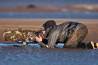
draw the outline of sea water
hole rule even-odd
[[[60,46],[60,47],[51,49],[47,48],[40,48],[38,44],[36,43],[37,44],[33,44],[31,43],[24,47],[22,47],[22,44],[6,44],[2,43],[4,44],[0,44],[0,65],[19,65],[17,64],[22,65],[98,65],[98,49],[74,49],[60,48],[61,47],[64,45],[62,44],[57,45]],[[19,45],[19,47],[15,47],[12,45]]]

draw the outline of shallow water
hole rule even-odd
[[[0,0],[0,7],[12,7],[16,5],[22,5],[26,4],[27,5],[31,4],[38,5],[42,4],[47,5],[79,5],[77,4],[86,5],[98,5],[98,0],[73,0],[75,1],[71,0]]]
[[[92,50],[94,49],[71,49],[59,48],[49,49],[45,48],[33,47],[27,47],[29,46],[25,47],[17,47],[5,46],[1,46],[2,44],[0,46],[0,65],[19,65],[17,64],[22,65],[98,65],[98,49]]]
[[[83,12],[79,12],[75,11],[71,13],[65,12],[67,13],[63,12],[0,12],[0,18],[57,18],[72,19],[98,19],[98,13],[94,13],[87,11]],[[39,5],[58,5],[56,6],[61,5],[86,5],[84,6],[89,5],[98,5],[98,0],[73,0],[75,1],[71,0],[0,0],[0,7],[11,7],[19,5],[36,5],[34,6]]]
[[[23,43],[19,42],[21,43],[0,43],[0,47],[22,47],[23,45]],[[36,47],[40,48],[40,45],[37,43],[29,43],[25,46],[28,47]],[[59,44],[58,43],[56,47],[60,48],[64,48],[63,47],[64,44],[60,43]]]
[[[70,19],[98,19],[98,13],[94,13],[84,12],[83,13],[79,12],[68,13],[62,12],[45,12],[47,13],[43,12],[0,12],[0,18],[57,18]]]

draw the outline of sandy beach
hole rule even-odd
[[[98,0],[0,0],[0,65],[38,65],[98,65],[98,49],[92,49],[70,48],[63,48],[63,44],[60,43],[56,46],[59,48],[40,48],[40,45],[37,43],[27,43],[29,44],[25,46],[24,47],[22,43],[18,43],[6,41],[3,40],[3,31],[8,30],[18,30],[19,26],[24,30],[28,29],[34,31],[38,31],[43,24],[44,23],[49,20],[55,20],[57,24],[58,25],[64,22],[70,21],[83,23],[83,24],[87,26],[88,30],[88,34],[84,40],[82,41],[86,43],[87,43],[91,41],[96,42],[94,43],[98,42]]]
[[[27,12],[93,12],[97,13],[98,11],[98,5],[72,5],[74,6],[70,5],[64,5],[60,6],[48,5],[15,5],[17,6],[7,7],[0,7],[0,12],[24,12],[22,11]]]
[[[64,22],[70,21],[74,21],[82,23],[86,25],[88,29],[88,34],[86,38],[85,37],[84,42],[90,42],[91,41],[98,42],[98,30],[97,32],[98,28],[98,19],[0,19],[0,42],[4,42],[3,37],[2,39],[3,34],[2,36],[4,30],[17,30],[20,25],[22,29],[28,29],[36,31],[39,30],[43,23],[48,20],[55,20],[57,24],[57,25]]]

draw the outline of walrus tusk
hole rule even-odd
[[[95,49],[93,41],[91,41],[91,46],[92,44],[93,49]]]

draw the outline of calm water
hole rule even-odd
[[[10,43],[7,47],[7,44],[3,45],[5,44],[0,44],[0,65],[19,65],[17,64],[22,65],[98,65],[98,49],[92,50],[94,49],[73,49],[57,48],[53,49],[41,48],[38,47],[38,44],[35,44],[36,47],[29,47],[33,45],[32,44],[28,44],[30,45],[26,47],[10,47],[11,45]],[[60,45],[59,43],[58,47]],[[22,45],[21,43],[20,45]],[[61,45],[62,47],[62,44]]]
[[[57,12],[45,12],[47,13],[41,12],[0,12],[0,18],[60,18],[73,19],[98,19],[98,13],[94,13],[84,12],[83,13],[77,12],[71,13]]]
[[[67,13],[63,12],[45,12],[47,13],[43,12],[0,12],[0,18],[60,18],[75,19],[98,19],[98,13],[94,13],[90,12],[87,11],[86,13],[86,11],[81,13],[82,12],[76,12],[78,11],[70,13],[65,12]],[[12,7],[18,5],[36,5],[34,6],[39,5],[98,5],[98,0],[0,0],[0,7]]]
[[[32,4],[37,5],[42,4],[46,4],[47,6],[47,4],[51,5],[49,4],[54,5],[75,5],[79,4],[90,5],[97,5],[98,4],[98,0],[0,0],[0,7],[7,7],[11,6],[9,7],[17,5],[22,5],[26,4],[27,5]]]

